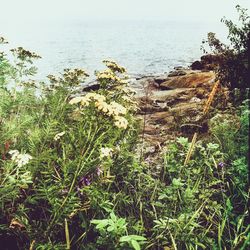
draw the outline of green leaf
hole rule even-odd
[[[108,219],[104,219],[102,220],[92,220],[91,222],[92,224],[96,224],[96,226],[97,224],[96,229],[101,229],[105,227],[109,224],[109,220]]]
[[[117,219],[116,215],[112,212],[110,215],[110,218],[114,221],[118,220]]]
[[[166,194],[162,194],[157,198],[160,200],[161,200],[168,197]]]
[[[109,232],[114,231],[114,226],[112,225],[108,227],[107,230]]]
[[[131,240],[131,243],[134,249],[136,250],[140,250],[141,249],[139,243],[135,240]]]
[[[123,227],[126,223],[126,220],[124,218],[120,218],[119,220],[118,218],[117,224],[119,227]]]
[[[132,238],[133,240],[140,241],[144,241],[148,240],[144,237],[139,235],[129,235],[131,239]]]
[[[129,234],[128,236],[124,236],[120,237],[119,241],[122,242],[130,242],[131,241],[131,237]]]

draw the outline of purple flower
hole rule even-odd
[[[100,167],[97,167],[96,172],[96,173],[99,177],[101,174],[102,172],[103,174],[103,172]]]
[[[223,168],[225,165],[225,163],[221,162],[219,162],[218,165],[219,168]]]
[[[89,179],[90,178],[85,176],[81,178],[79,182],[79,187],[88,186],[91,184],[91,180]]]
[[[84,177],[84,183],[87,187],[88,186],[91,184],[90,179],[89,179],[86,177]]]

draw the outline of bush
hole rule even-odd
[[[239,89],[240,91],[240,99],[244,100],[248,94],[249,83],[250,75],[249,65],[250,43],[250,17],[247,13],[247,9],[242,8],[237,4],[236,8],[239,14],[239,23],[238,25],[229,20],[223,17],[222,21],[228,29],[228,38],[230,42],[230,45],[226,45],[216,38],[215,33],[210,32],[206,41],[202,42],[208,44],[213,54],[217,55],[221,59],[217,61],[220,63],[217,71],[218,77],[223,85],[228,86],[230,90]],[[206,49],[203,50],[206,52]]]
[[[105,61],[107,69],[96,74],[100,89],[96,92],[78,94],[80,85],[88,75],[81,69],[66,70],[58,77],[52,75],[48,76],[51,83],[38,83],[25,78],[34,75],[37,69],[30,66],[39,56],[22,48],[12,50],[16,63],[12,63],[3,52],[0,61],[1,82],[0,89],[1,96],[0,109],[1,118],[0,123],[1,155],[0,168],[1,174],[0,181],[1,189],[0,193],[1,227],[5,232],[13,233],[17,229],[18,234],[23,238],[23,242],[19,242],[22,249],[28,247],[32,240],[36,241],[36,249],[65,249],[66,245],[65,236],[65,218],[68,222],[69,232],[72,237],[71,245],[78,248],[85,240],[82,235],[92,227],[90,223],[92,218],[108,214],[103,204],[111,197],[109,190],[113,182],[129,170],[128,166],[132,160],[131,151],[135,145],[137,130],[133,116],[135,105],[131,91],[127,86],[127,81],[124,75],[125,69],[110,61]]]

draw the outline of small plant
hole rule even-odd
[[[108,219],[97,220],[95,219],[91,221],[92,224],[96,224],[96,230],[98,230],[100,234],[99,238],[98,236],[97,244],[108,249],[127,249],[128,245],[131,247],[136,250],[141,250],[139,242],[143,242],[146,241],[146,238],[141,236],[135,235],[126,235],[127,233],[127,224],[125,219],[123,218],[117,218],[117,216],[112,212],[111,211],[110,218]]]

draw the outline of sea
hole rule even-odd
[[[127,69],[129,75],[134,76],[159,75],[171,71],[174,67],[183,66],[189,66],[193,61],[198,60],[203,53],[201,49],[202,40],[207,38],[207,32],[215,32],[221,40],[225,40],[227,36],[226,28],[219,21],[209,22],[205,20],[193,21],[145,20],[80,20],[68,21],[60,20],[33,22],[32,21],[23,23],[20,21],[4,24],[0,23],[0,36],[4,36],[9,42],[5,49],[21,46],[42,56],[43,57],[34,64],[39,68],[36,78],[43,80],[49,74],[57,74],[65,68],[83,68],[92,76],[96,70],[102,70],[104,67],[102,63],[103,59],[110,59],[114,60]]]

